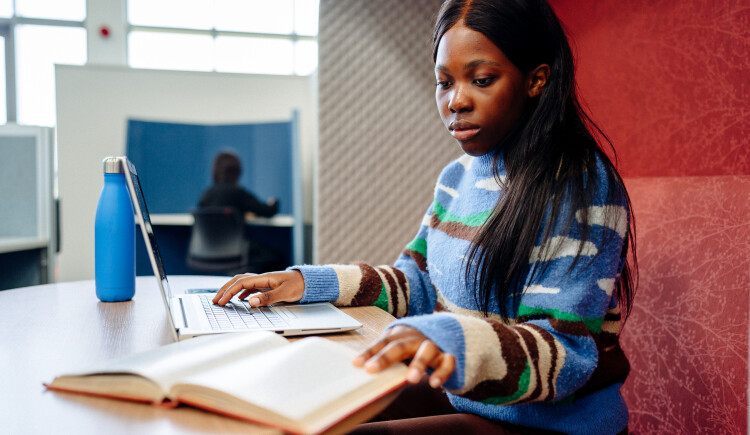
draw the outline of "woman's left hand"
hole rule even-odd
[[[418,383],[426,372],[428,367],[433,369],[433,373],[429,377],[429,383],[431,387],[438,388],[449,378],[455,367],[455,359],[453,355],[443,352],[431,341],[416,329],[401,324],[386,331],[380,339],[375,342],[353,360],[355,366],[364,366],[368,372],[378,372],[397,362],[410,359],[407,375],[407,381],[413,384]]]

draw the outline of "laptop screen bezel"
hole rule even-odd
[[[174,321],[172,317],[171,305],[172,303],[172,294],[162,260],[159,251],[157,242],[155,238],[148,210],[135,166],[126,156],[121,156],[117,158],[120,162],[125,176],[135,215],[136,224],[140,227],[143,238],[155,278],[156,278],[167,313],[169,324],[175,340],[179,339]]]

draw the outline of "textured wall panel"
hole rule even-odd
[[[319,130],[316,259],[317,263],[335,263],[361,261],[378,264],[391,263],[416,233],[423,214],[430,203],[436,177],[447,162],[461,154],[461,150],[442,126],[434,100],[434,77],[431,53],[431,31],[441,0],[321,0],[320,5],[319,57]]]
[[[610,136],[617,148],[623,173],[628,176],[657,176],[750,174],[750,113],[748,102],[750,95],[750,10],[747,0],[650,1],[646,0],[605,1],[593,0],[550,0],[553,6],[576,40],[580,88],[594,118]]]

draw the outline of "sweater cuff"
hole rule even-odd
[[[337,300],[339,295],[339,287],[338,278],[333,268],[322,266],[312,266],[305,265],[301,266],[293,266],[286,269],[299,271],[303,275],[305,287],[303,296],[299,303],[324,302],[333,302]]]
[[[454,370],[448,380],[444,383],[443,387],[448,390],[457,390],[462,388],[464,384],[465,362],[465,347],[464,332],[459,322],[450,315],[437,313],[425,315],[402,318],[391,323],[387,328],[389,329],[397,325],[404,325],[416,329],[439,347],[443,352],[448,353],[454,356],[456,363]]]

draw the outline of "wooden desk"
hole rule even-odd
[[[78,370],[99,362],[151,349],[172,341],[163,304],[154,277],[137,277],[136,295],[132,301],[119,303],[102,303],[96,299],[94,281],[60,283],[0,291],[0,423],[0,433],[15,434],[150,434],[277,433],[277,431],[190,408],[162,409],[153,406],[108,399],[45,391],[41,383],[50,381],[57,375]],[[357,331],[325,336],[360,350],[376,338],[393,317],[376,307],[344,308],[348,314],[362,322],[364,327]],[[174,293],[179,293],[188,288],[218,287],[227,280],[222,277],[195,277],[175,276],[169,280]]]

